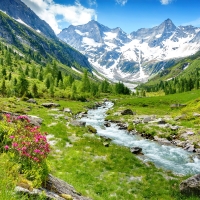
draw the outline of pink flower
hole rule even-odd
[[[22,149],[20,150],[24,151],[28,148],[26,147],[22,147]]]
[[[35,149],[34,152],[36,153],[40,153],[40,150],[39,149]]]
[[[16,136],[11,136],[8,138],[12,139]]]
[[[14,147],[17,147],[18,145],[18,144],[14,142],[15,143],[12,143],[13,148]]]
[[[9,148],[9,146],[7,145],[3,147],[6,149],[4,150],[8,150]]]

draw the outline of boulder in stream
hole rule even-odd
[[[139,154],[142,153],[142,148],[138,147],[131,147],[130,149],[131,153],[135,154]]]
[[[110,127],[111,125],[112,124],[108,122],[104,122],[104,126],[106,127]]]

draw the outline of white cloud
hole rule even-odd
[[[59,27],[59,23],[65,23],[69,24],[76,25],[84,24],[93,19],[97,20],[97,15],[95,10],[94,9],[86,8],[85,7],[81,5],[79,0],[76,0],[74,5],[65,5],[57,4],[52,0],[22,0],[25,4],[33,10],[41,19],[46,21],[52,28],[55,32],[57,35],[61,30]],[[59,20],[56,19],[56,16],[59,16]],[[93,3],[97,2],[93,0],[92,3]]]
[[[124,6],[127,2],[129,0],[116,0],[116,3],[121,5]]]
[[[172,1],[173,0],[160,0],[161,4],[166,5],[170,4]]]

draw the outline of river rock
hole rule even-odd
[[[61,105],[54,103],[45,103],[41,104],[42,106],[48,108],[55,107],[59,107]]]
[[[107,122],[106,123],[105,121],[104,126],[109,127],[111,126],[111,123]]]
[[[87,126],[89,132],[93,133],[97,133],[97,130],[93,127],[90,125]]]
[[[195,175],[187,179],[182,182],[181,181],[180,188],[181,193],[188,195],[200,195],[200,174],[196,174],[198,175]]]
[[[127,129],[127,125],[123,123],[118,123],[117,125],[119,126],[119,130],[126,130]]]
[[[138,147],[131,147],[130,149],[131,153],[135,154],[139,154],[142,153],[142,148]]]
[[[171,145],[171,142],[168,140],[164,138],[159,138],[158,136],[154,136],[154,140],[160,143],[160,144],[167,145]]]
[[[190,152],[195,152],[195,148],[194,145],[189,144],[188,143],[184,149],[185,150],[186,150]]]
[[[121,115],[133,115],[137,114],[130,109],[127,109],[123,111],[122,110]]]
[[[72,122],[71,120],[71,125],[76,126],[85,127],[86,123],[86,122],[79,121],[77,120],[73,120]]]

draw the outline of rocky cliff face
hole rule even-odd
[[[20,0],[1,0],[0,5],[0,10],[1,10],[19,22],[25,24],[30,27],[37,31],[37,32],[41,33],[50,38],[56,38],[56,36],[54,32],[51,28],[46,22],[42,20],[29,8]]]
[[[88,57],[91,64],[100,72],[112,80],[135,81],[145,81],[152,75],[174,64],[176,59],[194,54],[195,53],[200,50],[200,29],[192,26],[182,26],[176,27],[169,18],[158,26],[148,29],[142,28],[137,31],[128,34],[119,28],[111,29],[95,21],[91,21],[85,25],[71,26],[63,30],[58,36],[62,40],[74,47]]]

